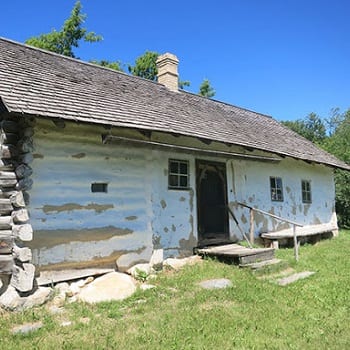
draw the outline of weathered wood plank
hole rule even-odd
[[[9,229],[11,229],[13,224],[13,221],[11,216],[0,216],[0,230]],[[1,231],[0,233],[1,235]]]
[[[0,171],[0,180],[11,180],[16,179],[16,174],[12,171]]]
[[[11,159],[0,159],[0,169],[3,171],[13,171],[15,167]]]
[[[253,244],[254,244],[254,212],[251,208],[250,210],[250,243]]]
[[[17,148],[11,145],[1,145],[0,150],[0,158],[7,159],[9,159],[17,156],[18,154]]]
[[[109,268],[89,268],[87,269],[71,269],[56,271],[41,271],[39,277],[37,278],[37,282],[39,286],[46,285],[50,285],[54,283],[73,280],[86,277],[100,275],[115,271],[115,269]]]
[[[327,224],[309,225],[305,226],[296,228],[296,233],[297,237],[301,237],[315,235],[327,232],[330,232],[338,229],[337,225],[332,223],[325,223]],[[262,233],[260,237],[267,239],[275,240],[287,238],[294,238],[293,229],[291,228],[283,230],[279,231]]]
[[[12,229],[10,230],[1,230],[0,232],[2,236],[13,236]]]
[[[274,249],[268,248],[256,248],[252,249],[235,244],[226,244],[228,245],[217,246],[206,248],[197,249],[196,253],[200,255],[215,256],[219,258],[230,259],[234,262],[238,261],[242,265],[259,261],[268,260],[274,258]]]
[[[34,265],[33,265],[29,263],[23,263],[23,268],[20,267],[15,265],[13,267],[13,272],[11,278],[10,284],[19,291],[22,292],[28,292],[32,290],[33,288],[35,269]]]
[[[0,273],[3,274],[12,274],[15,265],[14,264],[14,260],[12,256],[13,255],[0,255]]]
[[[8,236],[6,235],[2,236],[0,232],[0,254],[8,254],[12,252],[12,251],[14,240],[12,236]]]
[[[3,188],[5,189],[0,189],[0,198],[9,198],[11,197],[13,193],[17,192],[10,188]]]
[[[1,179],[0,182],[0,186],[3,187],[7,188],[12,187],[14,187],[17,183],[18,182],[17,179]]]
[[[250,255],[242,256],[239,257],[239,263],[242,265],[254,263],[256,262],[270,260],[274,258],[274,251],[273,249],[269,249],[271,250],[262,251],[258,253]]]
[[[9,198],[0,198],[0,214],[3,215],[9,214],[13,211],[13,207],[11,203]]]

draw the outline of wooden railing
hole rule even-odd
[[[237,202],[237,204],[250,210],[250,244],[254,244],[254,212],[257,212],[271,217],[280,221],[288,223],[292,225],[293,225],[293,231],[294,251],[294,255],[297,262],[299,259],[299,246],[297,238],[296,229],[297,226],[301,227],[304,226],[296,222],[270,213],[250,206],[240,202]]]
[[[254,248],[252,246],[252,242],[250,242],[245,233],[244,232],[244,231],[240,226],[238,221],[233,212],[229,206],[226,207],[233,220],[234,220],[237,226],[243,237],[244,237],[250,248]]]

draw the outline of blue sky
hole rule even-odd
[[[160,53],[169,52],[176,54],[180,61],[179,70],[181,79],[190,81],[191,85],[187,90],[197,93],[203,78],[208,78],[216,91],[215,99],[269,115],[279,120],[290,120],[302,118],[312,111],[324,117],[329,116],[331,108],[338,107],[343,111],[350,109],[350,29],[349,24],[350,0],[234,0],[199,1],[183,0],[173,1],[155,0],[151,1],[81,0],[87,18],[85,24],[88,30],[101,34],[105,39],[99,43],[82,45],[74,52],[83,60],[97,59],[120,60],[125,63],[131,63],[147,50],[156,51]],[[0,36],[21,42],[32,36],[58,29],[69,16],[76,0],[58,1],[36,0],[13,0],[1,2]]]

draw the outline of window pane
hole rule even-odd
[[[92,183],[91,186],[91,192],[96,193],[94,192],[98,192],[107,193],[108,191],[108,184],[106,183]]]
[[[271,176],[270,180],[270,184],[271,188],[276,188],[275,182],[275,178],[272,178]]]
[[[184,160],[169,160],[169,176],[168,180],[169,182],[168,184],[169,188],[178,189],[188,189],[189,183],[189,166],[188,161]]]
[[[281,189],[277,189],[276,191],[277,195],[276,196],[276,200],[282,200],[283,198],[282,194],[282,190]]]
[[[187,163],[180,163],[180,174],[187,174]]]
[[[178,187],[178,176],[176,175],[170,175],[169,178],[169,186],[174,187]]]
[[[282,189],[282,179],[280,178],[276,178],[276,186],[278,189]]]
[[[271,200],[276,201],[283,201],[283,193],[282,178],[276,177],[270,177],[270,186],[271,196]]]
[[[311,189],[311,182],[306,180],[302,180],[302,201],[305,203],[310,203],[312,202]]]
[[[188,187],[187,178],[187,176],[180,176],[180,186],[183,187]]]
[[[170,171],[170,173],[176,173],[174,174],[178,173],[178,162],[172,161],[171,160],[169,165]]]

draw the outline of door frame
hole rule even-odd
[[[205,167],[215,168],[217,172],[222,181],[224,198],[224,205],[227,206],[228,204],[227,181],[226,166],[226,162],[215,161],[202,159],[195,159],[196,177],[196,185],[197,207],[197,222],[198,240],[199,244],[205,241],[210,241],[210,239],[206,238],[201,231],[201,196],[200,185],[201,183],[200,178],[203,174]],[[229,233],[229,218],[227,210],[225,210],[224,219],[224,231],[220,237],[218,237],[218,241],[228,241],[230,236]]]

